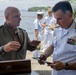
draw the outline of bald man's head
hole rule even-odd
[[[8,7],[5,9],[4,16],[5,14],[6,23],[12,27],[15,28],[18,26],[19,26],[21,18],[20,15],[21,15],[19,9],[15,7]]]
[[[11,15],[16,12],[18,11],[19,12],[18,8],[14,7],[10,6],[12,7],[8,7],[6,8],[4,13],[5,17]]]

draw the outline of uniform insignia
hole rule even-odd
[[[76,36],[72,36],[71,38],[68,38],[67,43],[72,45],[76,45]]]
[[[72,36],[71,38],[75,40],[76,40],[76,36]]]

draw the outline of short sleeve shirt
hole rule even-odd
[[[75,26],[76,28],[76,24],[74,21],[69,29],[63,29],[60,27],[59,27],[55,29],[53,39],[51,44],[54,48],[53,57],[53,61],[60,61],[64,63],[66,62],[71,63],[72,63],[76,62],[76,42],[75,44],[76,36],[76,31]],[[72,70],[67,70],[69,71],[63,70],[59,71],[53,70],[53,75],[76,75],[76,71]]]

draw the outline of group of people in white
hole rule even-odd
[[[41,52],[44,52],[48,46],[49,46],[51,42],[51,38],[53,37],[54,28],[58,26],[56,23],[56,20],[53,15],[52,10],[53,9],[49,9],[48,12],[48,14],[45,18],[44,16],[44,12],[39,12],[41,11],[37,12],[37,17],[34,21],[35,32],[36,40],[37,40],[41,41],[40,46]],[[38,50],[35,50],[33,54],[35,58],[36,57],[39,57],[40,53],[40,50],[36,49]]]

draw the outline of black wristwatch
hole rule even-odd
[[[69,70],[69,64],[67,62],[65,65],[65,70]]]

